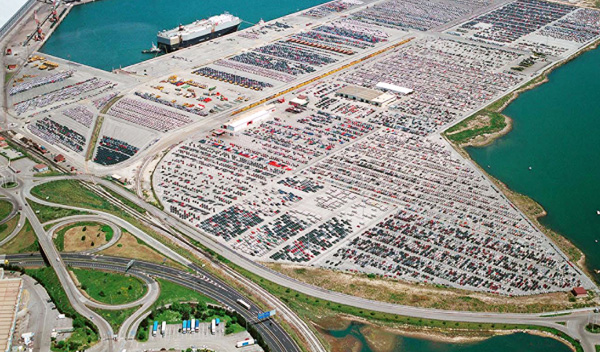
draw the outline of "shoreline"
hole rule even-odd
[[[598,283],[592,271],[593,269],[586,266],[585,253],[578,247],[566,236],[541,223],[540,219],[546,216],[547,212],[543,206],[527,195],[516,192],[509,188],[506,184],[492,176],[484,168],[471,158],[470,154],[466,150],[467,147],[483,148],[492,144],[500,138],[506,135],[512,131],[513,122],[511,118],[502,112],[523,93],[536,88],[550,81],[548,77],[550,73],[577,58],[584,53],[596,49],[600,46],[600,39],[599,39],[582,48],[567,58],[546,69],[539,75],[512,92],[497,100],[498,101],[510,96],[502,105],[493,111],[503,115],[507,124],[502,130],[493,133],[478,135],[464,142],[454,142],[447,137],[445,132],[463,121],[460,121],[440,133],[440,134],[459,154],[468,160],[480,170],[493,184],[499,188],[505,196],[527,216],[541,232],[545,234],[554,244],[560,248],[570,261],[574,263],[581,270],[595,283]],[[533,214],[527,209],[523,209],[519,202],[514,200],[519,197],[527,199],[540,209],[538,212]],[[484,108],[474,114],[476,116],[484,112],[487,108]],[[572,254],[573,249],[578,253]],[[483,137],[480,141],[476,140],[480,137]]]
[[[316,329],[327,336],[328,339],[340,339],[328,334],[332,330],[346,330],[354,323],[364,324],[360,329],[360,331],[369,346],[373,348],[374,342],[370,340],[370,335],[378,335],[382,333],[397,336],[407,337],[436,342],[454,344],[460,344],[480,342],[498,336],[503,336],[520,333],[554,339],[568,346],[571,350],[575,352],[576,348],[568,341],[555,334],[546,331],[522,329],[513,329],[503,330],[499,329],[485,330],[470,330],[448,328],[444,329],[432,328],[425,326],[417,328],[403,325],[391,326],[375,323],[366,319],[344,314],[339,314],[337,321],[332,321],[312,322]],[[363,329],[375,329],[374,333],[370,334]]]

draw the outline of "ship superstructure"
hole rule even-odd
[[[223,35],[237,31],[241,21],[239,18],[228,13],[214,16],[207,19],[199,20],[187,25],[180,25],[173,29],[159,32],[157,36],[158,47],[165,52],[170,52],[182,48],[197,44],[207,40],[213,39]]]

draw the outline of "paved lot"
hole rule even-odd
[[[164,348],[185,349],[190,348],[209,348],[218,351],[226,352],[231,351],[257,352],[262,350],[259,346],[255,345],[239,349],[235,347],[236,343],[250,337],[247,332],[245,332],[224,336],[224,324],[219,325],[214,335],[210,332],[210,323],[201,323],[198,332],[184,334],[180,332],[181,326],[180,324],[167,325],[167,330],[165,335],[159,334],[156,336],[150,336],[148,341],[143,343],[133,342],[128,342],[127,347],[128,351],[157,350]]]

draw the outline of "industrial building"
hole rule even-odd
[[[383,106],[392,102],[397,98],[392,94],[386,93],[376,90],[352,85],[348,85],[339,89],[335,94],[336,96],[340,96],[344,98],[351,99],[357,101],[371,104],[377,106]]]
[[[232,119],[223,126],[229,132],[238,132],[245,128],[253,126],[262,121],[270,117],[271,110],[262,109],[256,111],[247,113],[236,118]]]
[[[414,90],[409,88],[398,86],[396,85],[383,82],[380,82],[376,84],[376,88],[377,88],[383,91],[390,91],[396,93],[402,94],[403,95],[407,95],[411,94],[415,91]]]
[[[11,350],[12,338],[14,333],[16,321],[16,317],[21,296],[22,288],[22,280],[19,278],[15,278],[5,279],[3,276],[4,274],[2,269],[0,269],[0,351],[2,352]]]
[[[39,173],[48,171],[49,169],[47,165],[43,164],[36,164],[33,168],[35,172]]]

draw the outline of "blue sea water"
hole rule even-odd
[[[513,119],[513,130],[488,147],[467,149],[471,157],[492,175],[517,192],[530,196],[545,208],[548,215],[541,219],[542,223],[562,234],[569,239],[585,253],[587,266],[591,269],[600,269],[600,216],[596,213],[600,208],[600,103],[600,49],[586,52],[565,65],[558,68],[549,75],[549,82],[524,93],[506,108],[504,113]]]
[[[505,113],[514,118],[514,131],[488,148],[468,149],[471,156],[482,165],[491,165],[489,171],[517,191],[532,196],[550,212],[543,222],[564,234],[584,250],[592,267],[600,268],[600,255],[594,239],[599,237],[600,218],[594,214],[600,206],[600,105],[591,103],[600,98],[600,51],[596,50],[586,54],[550,75],[551,82],[525,94],[508,107]],[[326,2],[322,0],[299,0],[293,1],[255,0],[251,2],[242,0],[206,1],[182,0],[102,0],[74,7],[43,47],[42,52],[105,70],[128,66],[152,57],[140,53],[154,42],[158,31],[227,11],[251,23],[276,18]],[[395,351],[418,352],[489,352],[509,350],[513,352],[549,351],[568,352],[566,346],[552,339],[522,334],[513,334],[471,344],[453,344],[403,337],[398,337],[398,347]],[[353,336],[363,342],[362,352],[371,352],[365,342],[358,325],[354,324],[344,331],[329,331],[335,337]],[[244,22],[242,28],[250,25]]]
[[[151,44],[156,42],[156,35],[158,31],[171,28],[222,13],[226,11],[239,17],[244,21],[239,28],[245,28],[263,19],[266,21],[327,2],[323,0],[301,0],[287,1],[265,0],[233,0],[211,1],[187,0],[101,0],[91,3],[75,6],[42,48],[41,52],[105,70],[128,66],[153,57],[153,55],[141,54],[141,50],[150,48]]]
[[[388,352],[503,352],[507,351],[514,352],[567,352],[571,351],[569,347],[554,339],[521,333],[516,334],[497,336],[481,341],[465,343],[453,343],[441,342],[417,338],[400,336],[395,336],[393,350]],[[340,330],[330,330],[326,332],[337,339],[350,338],[360,342],[361,348],[358,352],[378,352],[370,348],[361,330],[364,324],[357,322],[352,322],[346,329]],[[334,352],[347,352],[345,351],[331,351]]]

